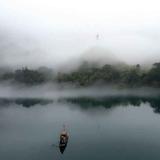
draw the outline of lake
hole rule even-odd
[[[76,97],[62,98],[55,100],[51,99],[25,98],[0,98],[0,160],[58,160],[62,159],[67,160],[90,160],[88,159],[97,160],[103,159],[114,160],[159,160],[160,158],[160,96],[148,97],[143,97],[133,95],[135,96],[111,96],[94,98],[92,97]],[[66,125],[70,136],[67,148],[62,155],[57,147],[59,139],[59,134],[61,131],[64,124]]]

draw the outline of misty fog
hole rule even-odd
[[[40,98],[57,100],[59,99],[68,98],[75,97],[73,98],[82,97],[93,97],[91,98],[105,97],[128,96],[151,97],[155,97],[159,95],[160,93],[159,89],[143,87],[139,88],[132,89],[128,89],[124,88],[125,89],[115,87],[113,86],[100,86],[84,87],[76,88],[72,85],[65,85],[61,86],[56,84],[48,84],[33,86],[27,87],[29,86],[21,85],[13,85],[15,86],[5,83],[4,85],[3,82],[0,86],[0,98]]]
[[[42,0],[38,1],[24,0],[23,2],[19,0],[6,0],[0,2],[0,62],[0,66],[9,66],[17,68],[24,66],[36,67],[43,66],[58,68],[66,66],[69,68],[75,67],[79,61],[87,60],[88,61],[97,61],[101,63],[112,62],[118,61],[131,64],[135,64],[139,63],[144,64],[150,64],[160,60],[160,49],[159,45],[160,37],[160,23],[159,18],[160,14],[157,0],[155,3],[150,1],[137,0],[131,3],[125,0],[120,1],[114,0],[113,2],[109,1],[102,1],[101,3],[98,1],[80,1],[76,3],[71,0],[68,2],[62,1],[54,1],[52,2],[48,0],[44,1]],[[95,39],[97,34],[99,35],[99,39]]]
[[[59,1],[39,0],[24,0],[23,2],[20,0],[6,0],[0,2],[0,64],[1,70],[6,67],[13,69],[19,69],[23,67],[36,68],[43,66],[51,67],[54,70],[71,70],[77,68],[84,62],[90,62],[97,65],[102,66],[105,64],[129,64],[134,65],[139,63],[142,65],[150,64],[160,61],[160,48],[159,44],[160,40],[160,23],[159,19],[160,13],[157,0],[154,3],[150,1],[136,0],[131,3],[126,0],[118,1],[119,0],[109,1],[101,1],[103,2],[89,0],[85,1],[74,2],[73,0],[65,1],[61,0]],[[95,86],[76,90],[72,85],[67,84],[65,87],[57,84],[44,84],[40,86],[26,87],[22,85],[18,86],[14,83],[12,87],[8,82],[0,84],[0,97],[33,97],[47,97],[80,96],[100,96],[119,94],[140,94],[151,95],[152,92],[144,92],[143,89],[132,91],[127,90],[119,91],[114,91],[114,87],[102,87],[100,94]]]
[[[103,159],[114,160],[159,160],[159,154],[160,142],[159,138],[160,132],[160,41],[160,1],[155,0],[52,0],[0,0],[0,143],[0,159],[3,160],[51,160],[56,159],[75,160],[99,160]],[[62,155],[62,149],[66,152]]]

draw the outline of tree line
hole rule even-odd
[[[106,64],[102,67],[98,67],[93,65],[86,64],[82,64],[79,68],[73,71],[67,73],[63,72],[59,72],[55,74],[53,70],[46,67],[41,67],[38,69],[30,69],[26,67],[14,71],[6,72],[2,74],[0,74],[0,81],[5,81],[9,80],[13,82],[22,83],[28,85],[36,85],[49,82],[64,83],[69,83],[73,84],[77,86],[87,86],[103,84],[104,85],[116,85],[124,87],[138,87],[143,86],[156,87],[160,87],[160,63],[159,62],[153,64],[152,68],[148,69],[149,70],[142,69],[142,67],[138,64],[134,66],[120,67],[113,65]]]
[[[81,86],[87,86],[99,84],[108,85],[115,85],[127,87],[136,87],[145,86],[156,87],[160,87],[160,63],[155,63],[151,69],[146,70],[141,68],[142,67],[138,64],[134,66],[128,66],[123,68],[112,65],[107,64],[101,67],[88,67],[90,66],[85,67],[85,65],[80,67],[79,69],[70,73],[59,73],[57,77],[57,81],[60,82],[68,82]]]

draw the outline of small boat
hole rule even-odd
[[[61,153],[63,154],[65,149],[66,149],[69,137],[69,136],[66,130],[63,130],[60,135],[59,148]]]

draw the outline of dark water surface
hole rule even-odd
[[[62,99],[56,101],[44,99],[0,99],[0,160],[58,160],[62,159],[67,160],[102,160],[106,159],[111,160],[160,160],[160,96],[150,98],[140,97],[133,96],[135,97],[115,97],[91,98],[86,97]],[[69,143],[63,155],[61,155],[58,148],[51,144],[58,144],[59,134],[64,123],[66,124],[70,135]]]

